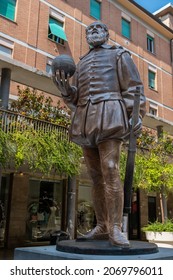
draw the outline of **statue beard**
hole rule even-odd
[[[105,43],[106,41],[107,43],[107,36],[106,38],[105,33],[101,33],[97,34],[98,33],[94,33],[92,34],[88,34],[86,37],[87,41],[90,46],[95,47],[99,46]]]

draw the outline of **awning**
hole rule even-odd
[[[67,39],[64,29],[60,26],[55,23],[49,23],[49,25],[51,33],[52,34],[66,41],[67,41]]]

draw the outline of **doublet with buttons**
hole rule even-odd
[[[71,140],[82,146],[95,147],[101,142],[110,139],[114,139],[123,140],[128,133],[129,127],[129,119],[132,113],[134,96],[137,86],[141,86],[141,95],[140,114],[142,118],[145,113],[145,98],[143,92],[143,86],[137,69],[129,53],[122,48],[106,45],[91,49],[86,55],[82,57],[77,66],[77,69],[73,81],[74,85],[68,96],[64,97],[64,99],[68,106],[74,110],[70,131]]]

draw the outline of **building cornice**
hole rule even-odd
[[[169,14],[173,15],[173,4],[169,3],[168,4],[164,6],[160,9],[154,12],[153,15],[157,16],[158,17],[163,16],[167,14]]]

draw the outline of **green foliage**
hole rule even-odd
[[[173,221],[168,219],[164,222],[166,223],[162,223],[157,221],[153,223],[150,223],[142,228],[142,231],[147,232],[145,231],[161,232],[173,232]]]
[[[29,129],[24,131],[15,131],[12,133],[1,133],[4,137],[4,143],[3,147],[0,151],[1,159],[1,163],[5,166],[9,160],[14,163],[17,170],[23,165],[27,165],[30,171],[35,172],[40,172],[45,174],[49,174],[53,172],[60,174],[65,174],[71,176],[79,172],[80,162],[80,158],[82,155],[81,148],[74,144],[63,137],[61,137],[60,132],[46,132],[42,130],[37,131],[33,129]],[[9,154],[8,149],[12,147],[13,153]],[[8,151],[8,155],[6,154]]]
[[[152,131],[145,129],[142,134],[138,140],[138,149],[136,157],[135,175],[135,179],[138,187],[146,190],[149,192],[153,191],[160,192],[164,189],[165,194],[173,190],[173,163],[171,157],[173,153],[173,142],[172,138],[163,133],[163,138],[157,139],[156,134],[152,133]]]
[[[18,99],[12,102],[11,105],[10,110],[32,118],[51,122],[57,124],[65,126],[69,126],[70,120],[69,113],[67,107],[61,104],[60,99],[57,103],[56,106],[54,106],[52,98],[49,96],[44,95],[43,93],[39,93],[34,89],[26,88],[23,90],[18,87]]]
[[[53,106],[53,101],[50,97],[29,88],[22,90],[18,86],[18,94],[19,96],[17,101],[12,102],[10,110],[17,113],[20,113],[20,118],[14,119],[13,122],[9,119],[9,125],[6,133],[0,129],[0,163],[5,169],[9,164],[14,164],[17,170],[25,164],[29,170],[33,172],[40,172],[44,174],[56,173],[61,174],[65,174],[71,176],[79,173],[80,161],[82,154],[81,148],[68,140],[66,134],[66,129],[58,132],[54,131],[49,132],[44,129],[34,129],[34,123],[31,123],[26,119],[21,118],[21,115],[55,124],[67,127],[70,121],[67,109],[67,107],[63,105],[58,101],[57,106]],[[40,127],[44,127],[44,125]]]
[[[0,127],[0,166],[1,164],[3,168],[4,167],[10,164],[11,158],[13,158],[14,154],[14,145],[12,143],[10,135],[7,135]]]

